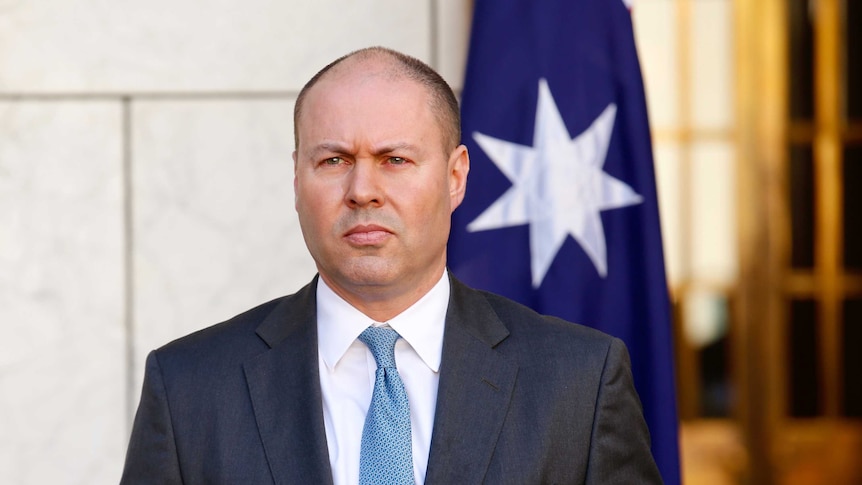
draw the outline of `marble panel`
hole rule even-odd
[[[406,2],[397,0],[286,2],[271,0],[173,0],[125,1],[84,0],[43,0],[36,2],[0,1],[0,92],[80,92],[295,91],[320,68],[337,57],[358,48],[376,44],[391,47],[428,61],[431,51],[431,10],[429,2]]]
[[[294,208],[292,149],[292,99],[252,100],[223,100],[159,101],[136,102],[133,107],[134,185],[134,266],[135,390],[139,390],[146,352],[175,338],[229,318],[264,301],[293,292],[310,281],[317,270],[306,250]]]
[[[125,366],[124,281],[124,239],[122,186],[121,111],[120,103],[76,101],[40,102],[0,102],[0,483],[21,485],[55,483],[85,484],[117,483],[123,461],[127,429]]]
[[[435,67],[457,93],[462,90],[463,86],[469,41],[473,8],[471,0],[431,0],[436,3],[437,19],[436,32],[439,61]]]

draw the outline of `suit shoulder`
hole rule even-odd
[[[553,330],[577,334],[585,338],[601,340],[610,340],[614,337],[598,330],[553,316],[541,314],[522,304],[503,296],[485,291],[479,291],[486,299],[503,322],[508,326],[528,325],[532,331]]]
[[[286,301],[288,297],[279,297],[243,312],[227,320],[196,331],[172,341],[155,350],[160,359],[183,355],[217,351],[221,347],[242,347],[260,341],[254,330],[277,308]]]
[[[518,339],[524,339],[545,345],[549,348],[562,346],[572,350],[573,348],[598,350],[606,352],[615,340],[622,344],[618,339],[599,330],[553,316],[541,314],[530,308],[508,298],[490,292],[480,291],[500,319],[509,330],[511,337]]]
[[[307,323],[308,312],[313,310],[316,279],[293,294],[271,300],[235,316],[228,320],[200,330],[175,340],[154,351],[154,355],[161,362],[187,363],[194,362],[201,364],[229,361],[234,362],[258,353],[270,347],[272,334]]]

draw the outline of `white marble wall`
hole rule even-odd
[[[48,102],[0,101],[0,484],[83,483],[109,483],[115,480],[128,418],[126,410],[123,252],[124,248],[120,112],[118,103],[69,101]]]
[[[183,334],[217,322],[265,300],[300,288],[315,272],[305,250],[292,206],[292,98],[307,78],[332,59],[357,48],[377,44],[396,48],[434,64],[457,89],[461,86],[471,11],[471,0],[276,1],[272,0],[40,0],[31,2],[0,0],[0,484],[110,484],[119,479],[132,414],[138,399],[144,357],[149,350]]]

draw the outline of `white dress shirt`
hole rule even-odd
[[[414,477],[417,483],[424,483],[427,467],[438,387],[445,318],[449,299],[450,286],[447,272],[444,270],[442,277],[430,291],[405,311],[387,322],[375,322],[337,295],[319,277],[317,289],[317,322],[319,346],[319,365],[325,426],[330,462],[335,485],[353,485],[358,484],[361,437],[367,411],[371,400],[377,365],[372,353],[357,337],[370,325],[388,325],[401,335],[395,346],[396,365],[407,392],[410,410]]]

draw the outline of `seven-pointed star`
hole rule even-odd
[[[475,132],[473,139],[514,185],[466,227],[471,232],[529,224],[531,259],[532,286],[539,287],[567,235],[571,235],[580,245],[593,263],[601,277],[607,276],[606,246],[600,211],[624,207],[640,203],[643,199],[630,186],[603,171],[616,113],[616,106],[610,103],[589,128],[572,140],[545,79],[540,79],[533,145],[528,147]]]

